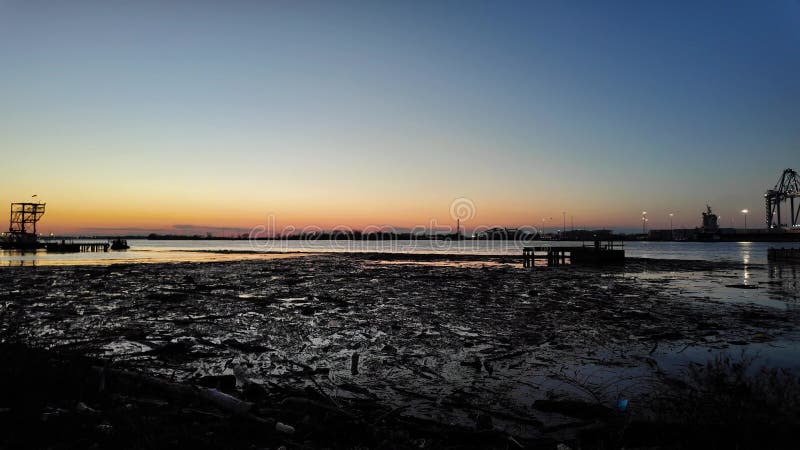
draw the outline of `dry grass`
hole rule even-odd
[[[730,448],[795,448],[795,430],[800,429],[800,380],[796,374],[784,369],[759,367],[755,358],[742,355],[742,358],[718,357],[703,364],[693,364],[687,367],[682,376],[668,378],[657,386],[653,405],[655,414],[653,423],[657,424],[654,431],[662,443],[671,442],[681,447]]]

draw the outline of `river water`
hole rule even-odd
[[[129,240],[130,249],[126,251],[110,251],[106,253],[48,253],[43,251],[23,253],[10,251],[0,251],[0,266],[78,265],[147,262],[216,261],[235,259],[274,257],[265,253],[368,252],[440,254],[521,255],[523,246],[536,245],[581,246],[582,242],[560,241],[556,242],[480,241],[356,241],[315,241],[303,240],[281,241],[183,240],[140,240]],[[705,243],[701,242],[660,242],[635,241],[623,243],[626,255],[632,257],[740,262],[746,264],[765,264],[768,247],[800,247],[800,243],[726,242]],[[234,252],[228,254],[217,252]],[[262,254],[246,254],[253,252]]]

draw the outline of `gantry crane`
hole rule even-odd
[[[792,169],[785,169],[774,188],[765,192],[766,219],[767,229],[780,229],[785,227],[791,229],[800,227],[800,200],[795,210],[795,199],[800,199],[800,179],[797,172]],[[787,199],[789,202],[789,219],[788,223],[783,223],[781,206]]]

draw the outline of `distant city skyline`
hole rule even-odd
[[[631,232],[642,229],[641,212],[648,211],[647,229],[668,228],[671,212],[674,227],[697,227],[706,204],[712,205],[723,227],[744,225],[742,210],[748,210],[748,227],[764,226],[764,191],[773,187],[783,168],[800,169],[800,3],[794,0],[710,2],[291,2],[34,2],[0,1],[0,145],[3,171],[0,175],[0,223],[12,201],[28,201],[34,193],[49,206],[39,231],[68,234],[102,230],[197,230],[248,230],[274,215],[281,225],[364,228],[369,225],[407,227],[434,222],[455,227],[449,207],[456,198],[470,199],[475,209],[464,227],[541,225],[542,218],[554,218],[545,227],[558,230],[574,216],[575,228],[606,228]]]

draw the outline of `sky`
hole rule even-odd
[[[453,225],[453,202],[468,206],[464,228],[495,225],[561,227],[564,217],[578,228],[640,229],[642,211],[648,211],[648,228],[667,228],[670,212],[676,226],[696,227],[707,203],[722,216],[721,224],[743,226],[742,209],[750,209],[749,226],[763,222],[763,194],[788,166],[800,170],[800,2],[796,0],[742,1],[477,1],[335,1],[0,1],[0,205],[36,198],[48,204],[39,229],[46,233],[240,232],[275,218],[278,227]]]

